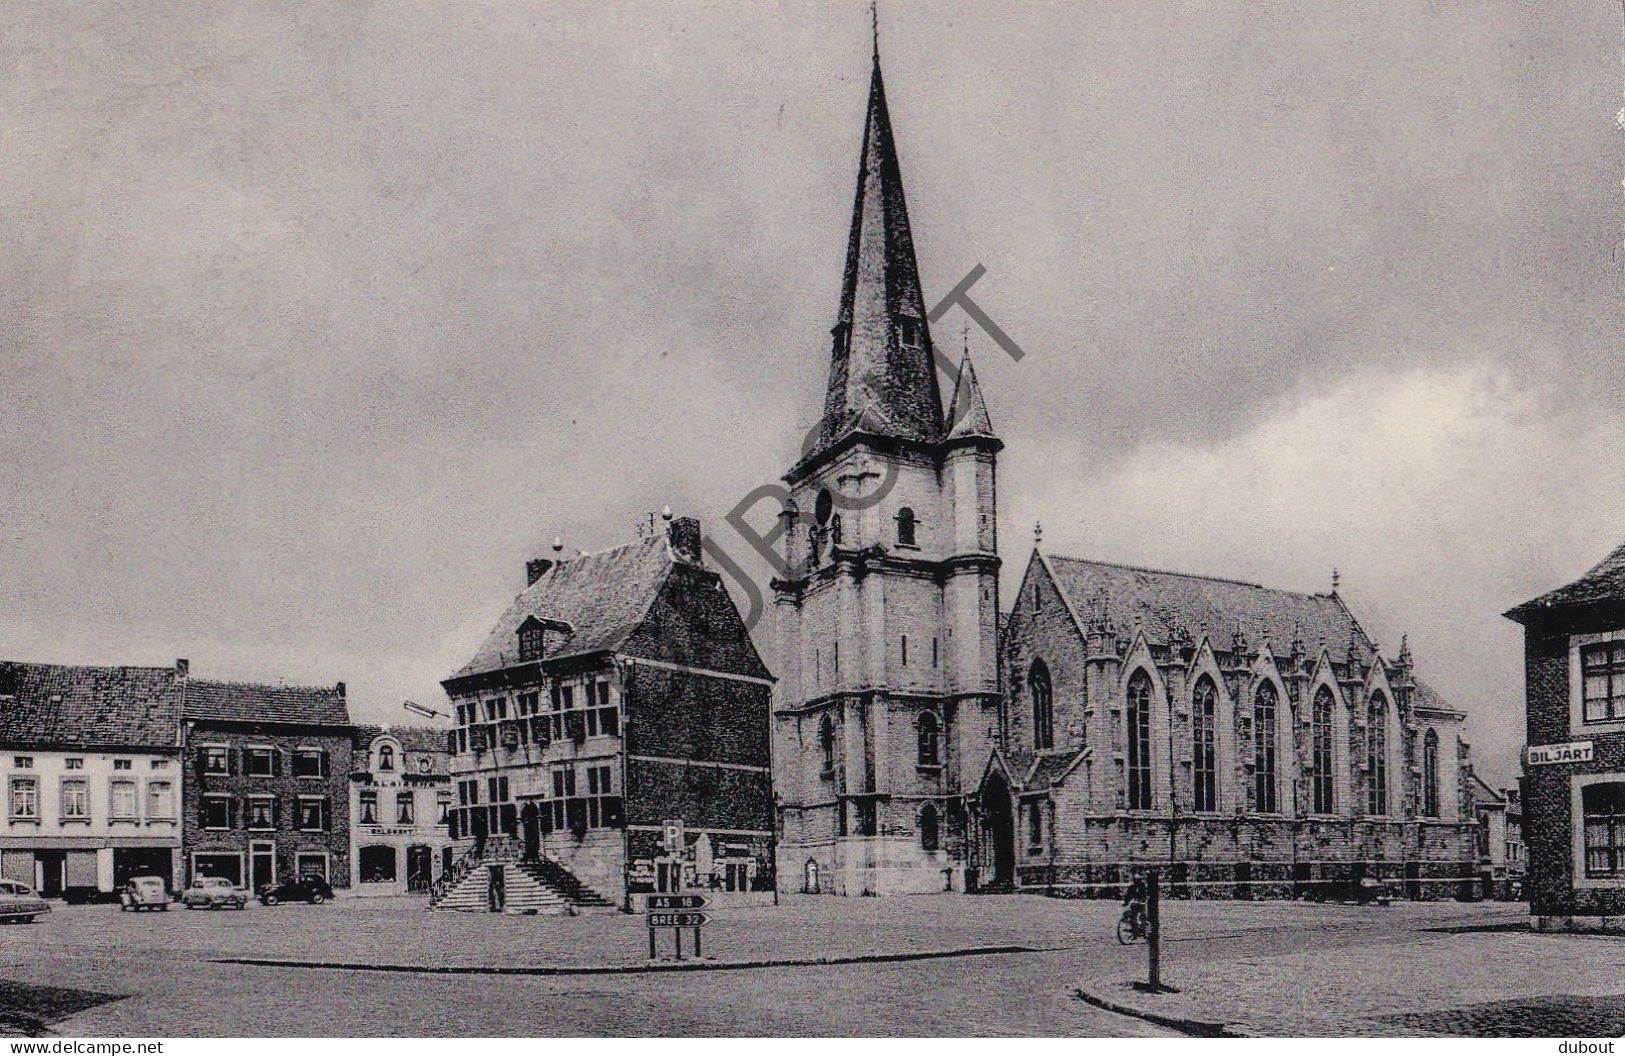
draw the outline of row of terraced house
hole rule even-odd
[[[344,683],[319,688],[193,679],[186,659],[169,666],[92,666],[0,661],[0,786],[6,796],[0,824],[0,875],[30,884],[46,897],[89,900],[108,897],[133,876],[156,875],[175,890],[202,876],[222,877],[251,889],[301,876],[318,875],[338,890],[378,893],[428,889],[447,865],[449,792],[444,733],[435,730],[354,726],[350,720]]]

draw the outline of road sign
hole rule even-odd
[[[704,895],[690,894],[652,894],[647,896],[646,911],[699,910],[708,905],[708,900]]]
[[[668,853],[676,854],[684,848],[684,823],[682,819],[665,820],[663,827],[663,843]]]
[[[689,927],[698,928],[707,924],[709,919],[706,914],[697,912],[652,912],[647,915],[647,926],[651,928],[668,927],[678,928]]]

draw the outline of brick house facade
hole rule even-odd
[[[504,909],[507,862],[568,893],[579,883],[609,901],[629,906],[639,893],[700,887],[729,902],[772,897],[775,864],[768,717],[773,684],[720,577],[702,564],[699,522],[681,517],[639,542],[594,554],[528,562],[528,586],[499,621],[472,661],[444,684],[457,723],[449,736],[452,787],[451,837],[465,864],[486,870],[491,893],[484,908]]]
[[[1527,740],[1521,790],[1524,841],[1528,854],[1524,889],[1537,927],[1547,930],[1625,930],[1625,548],[1623,544],[1575,582],[1511,609],[1505,615],[1524,627]]]
[[[313,873],[324,877],[336,890],[350,887],[350,777],[352,769],[352,736],[343,682],[333,687],[304,687],[189,680],[183,706],[184,800],[182,814],[186,880],[203,875],[225,877],[255,890],[260,885]]]

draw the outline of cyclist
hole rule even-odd
[[[1148,920],[1146,910],[1148,894],[1147,886],[1142,878],[1136,877],[1126,889],[1123,900],[1125,918],[1129,921],[1136,935],[1141,936],[1148,934]]]

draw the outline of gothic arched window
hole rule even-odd
[[[1367,767],[1368,775],[1367,798],[1367,813],[1374,815],[1384,815],[1388,813],[1388,773],[1387,756],[1388,742],[1386,697],[1379,692],[1372,696],[1368,712],[1367,735]]]
[[[1253,710],[1254,762],[1254,810],[1272,814],[1278,810],[1277,793],[1278,786],[1276,748],[1279,696],[1273,682],[1265,681],[1259,687],[1255,695]]]
[[[917,717],[917,762],[919,766],[935,767],[940,765],[940,724],[935,712],[925,711]]]
[[[1039,750],[1053,748],[1053,701],[1051,684],[1047,667],[1042,660],[1034,660],[1029,673],[1029,683],[1032,699],[1034,749]]]
[[[930,852],[935,851],[939,848],[940,832],[939,819],[936,807],[931,804],[926,804],[922,809],[919,816],[919,831],[922,850]]]
[[[819,740],[822,756],[824,774],[833,773],[835,758],[835,738],[833,721],[830,715],[826,713],[820,720],[819,727]]]
[[[1427,817],[1438,817],[1440,813],[1439,780],[1439,740],[1435,730],[1429,728],[1425,736],[1422,757],[1422,814]]]
[[[897,541],[899,546],[916,546],[916,520],[914,512],[908,507],[902,507],[896,516],[897,528]]]
[[[1311,715],[1311,740],[1312,812],[1319,814],[1335,813],[1335,805],[1333,720],[1335,707],[1330,689],[1322,685],[1314,697]]]
[[[1152,810],[1152,782],[1151,713],[1153,689],[1151,678],[1140,668],[1129,680],[1127,695],[1127,803],[1130,810]]]
[[[1197,683],[1192,699],[1193,777],[1193,808],[1198,811],[1214,811],[1218,809],[1217,792],[1217,753],[1216,748],[1217,726],[1216,716],[1217,704],[1217,690],[1211,678],[1205,675]]]

